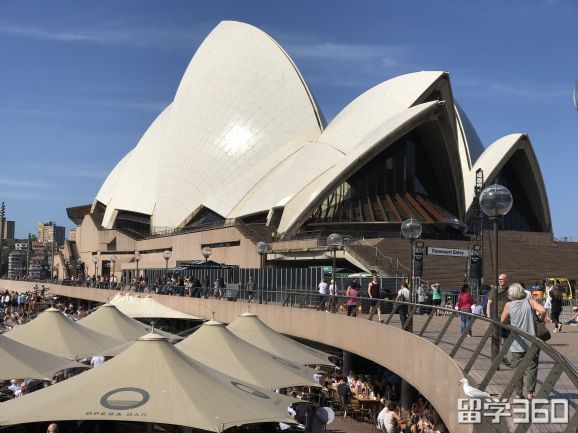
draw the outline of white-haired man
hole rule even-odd
[[[510,322],[511,326],[515,327],[530,335],[535,335],[535,331],[534,316],[536,311],[543,316],[546,312],[543,306],[534,300],[533,297],[528,298],[524,289],[519,283],[514,283],[509,286],[508,295],[511,301],[506,303],[500,319],[502,323],[506,323]],[[528,400],[533,399],[536,381],[539,357],[539,349],[531,360],[519,381],[514,384],[515,388],[514,391],[517,398],[523,398],[522,392],[525,385]],[[520,336],[517,336],[509,349],[512,357],[511,365],[513,369],[517,368],[524,358],[532,343],[528,340]]]

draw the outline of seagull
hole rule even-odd
[[[463,390],[466,395],[471,398],[491,398],[493,394],[487,393],[489,392],[482,391],[473,387],[468,384],[468,380],[464,378],[465,379],[461,379],[458,383],[462,383],[463,385]]]

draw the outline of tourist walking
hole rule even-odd
[[[329,305],[328,309],[335,313],[338,305],[338,301],[337,297],[339,294],[339,287],[335,280],[333,278],[330,285],[329,286],[329,292],[330,296]]]
[[[410,294],[407,283],[401,283],[400,289],[395,300],[399,302],[409,302],[410,298]],[[400,321],[402,326],[403,327],[407,320],[408,316],[408,308],[407,304],[398,304],[398,312],[400,317]]]
[[[442,290],[440,284],[441,283],[436,282],[431,286],[432,292],[432,304],[437,307],[440,307],[442,302]],[[436,316],[440,314],[438,310],[436,308],[435,314]]]
[[[378,320],[381,324],[382,320],[381,318],[380,299],[380,288],[377,276],[373,276],[372,280],[368,286],[368,295],[371,300],[370,301],[371,308],[374,310],[376,308],[377,310]]]
[[[535,336],[535,312],[541,315],[545,314],[545,310],[541,304],[535,301],[532,297],[527,298],[524,288],[519,283],[512,283],[508,290],[508,296],[511,301],[506,303],[500,319],[502,323],[509,323],[514,327],[530,335]],[[529,400],[533,399],[536,382],[539,357],[539,350],[537,350],[524,371],[523,376],[514,385],[514,392],[517,398],[523,398],[524,387]],[[528,340],[518,335],[514,340],[510,347],[511,357],[511,365],[513,369],[517,368],[524,358],[532,343]]]
[[[317,309],[318,311],[325,310],[326,308],[327,299],[329,294],[329,286],[327,283],[324,278],[322,278],[318,286],[319,300],[318,308]]]
[[[551,291],[551,318],[555,326],[554,332],[561,332],[562,328],[562,324],[560,322],[560,315],[562,311],[563,307],[563,291],[560,286],[556,285]]]
[[[509,279],[508,274],[503,273],[498,276],[498,287],[491,290],[488,296],[486,311],[486,316],[495,320],[500,320],[506,304],[508,301]],[[506,339],[509,335],[509,331],[504,328],[500,328],[499,332],[502,339]],[[494,314],[493,302],[497,302],[498,308],[498,313],[497,318]],[[510,362],[505,356],[502,361],[506,366],[511,366]],[[524,292],[525,296],[527,296],[524,288],[520,286]]]
[[[347,316],[356,316],[357,312],[357,303],[358,305],[357,297],[359,297],[359,290],[357,282],[354,280],[352,280],[347,289],[345,294],[347,298],[346,306],[347,308]]]
[[[423,308],[421,306],[423,306],[427,301],[427,289],[426,284],[422,282],[419,286],[417,290],[417,300],[419,305],[420,303],[420,308],[418,310],[418,314],[423,314],[424,312]]]
[[[476,302],[470,294],[469,285],[465,284],[462,288],[459,295],[456,303],[456,307],[460,312],[467,313],[472,313],[472,305]],[[461,333],[464,333],[465,329],[466,329],[469,322],[470,318],[467,314],[460,314],[461,322]],[[468,337],[472,337],[471,328],[468,333]]]
[[[252,302],[254,295],[256,287],[256,285],[254,281],[252,276],[250,276],[246,285],[246,287],[248,294],[248,303]]]

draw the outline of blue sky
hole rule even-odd
[[[0,201],[6,201],[8,218],[16,221],[16,233],[19,238],[35,232],[38,221],[55,220],[59,225],[73,226],[66,216],[65,207],[91,203],[110,170],[135,144],[160,111],[171,102],[183,72],[199,44],[216,24],[224,19],[248,22],[270,34],[288,51],[308,83],[328,121],[359,94],[378,83],[397,75],[418,70],[444,70],[450,72],[454,95],[469,116],[486,146],[501,136],[515,132],[528,132],[541,165],[549,196],[555,235],[578,237],[576,182],[573,175],[578,166],[578,114],[572,106],[572,90],[578,76],[578,3],[571,0],[453,1],[297,1],[81,1],[0,1]]]

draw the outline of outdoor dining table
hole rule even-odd
[[[358,401],[362,409],[367,409],[372,413],[372,417],[376,417],[379,412],[383,406],[382,402],[377,399],[369,397],[359,397],[355,395],[352,397]]]

